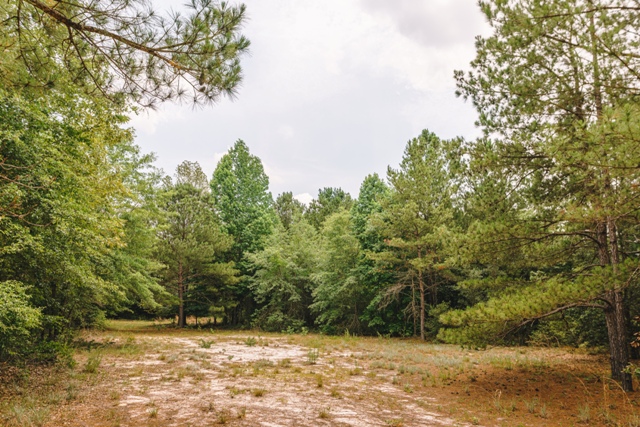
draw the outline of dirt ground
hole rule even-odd
[[[399,339],[286,335],[188,330],[178,331],[148,324],[120,322],[107,331],[85,333],[75,358],[78,365],[69,371],[34,373],[11,386],[5,384],[0,415],[0,423],[9,426],[206,426],[226,424],[236,426],[467,426],[572,426],[587,425],[640,426],[639,393],[624,394],[607,377],[606,357],[563,349],[525,348],[496,348],[480,351]]]

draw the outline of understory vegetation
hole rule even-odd
[[[428,129],[407,142],[401,164],[390,166],[384,178],[374,173],[364,178],[357,196],[333,187],[322,188],[307,207],[286,192],[273,197],[261,160],[239,139],[222,158],[209,178],[196,162],[183,162],[171,177],[153,167],[153,156],[141,153],[127,124],[133,112],[167,100],[187,99],[200,106],[234,93],[241,79],[240,59],[250,44],[240,33],[246,8],[202,0],[193,1],[186,14],[159,19],[144,1],[61,2],[55,7],[39,0],[9,0],[0,7],[0,363],[62,362],[73,365],[71,344],[79,329],[103,327],[107,318],[174,319],[177,327],[187,327],[189,316],[210,328],[252,328],[267,332],[382,337],[412,337],[477,349],[498,344],[570,346],[609,351],[611,376],[625,392],[632,390],[634,336],[639,330],[634,318],[640,314],[640,50],[638,6],[627,1],[480,1],[493,33],[476,41],[476,57],[469,70],[455,72],[459,95],[476,106],[484,136],[470,142],[462,138],[443,139]],[[447,382],[443,374],[423,371],[424,382]],[[397,376],[408,394],[423,383]],[[99,368],[99,356],[86,362],[83,376]],[[529,402],[530,409],[543,417],[544,402]],[[590,418],[590,408],[583,406],[580,417]],[[496,394],[496,405],[511,405]],[[254,397],[270,392],[254,388]],[[213,345],[202,337],[201,348]]]

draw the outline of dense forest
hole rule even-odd
[[[246,9],[206,0],[194,0],[187,14],[162,19],[143,1],[114,2],[10,0],[0,8],[0,361],[43,361],[64,358],[76,329],[97,326],[107,317],[169,317],[183,328],[187,317],[208,318],[218,326],[292,332],[318,331],[328,334],[411,336],[477,347],[505,343],[604,347],[610,350],[612,377],[631,389],[631,346],[640,309],[640,37],[640,7],[636,1],[480,1],[493,34],[476,40],[476,57],[467,70],[455,72],[459,96],[475,105],[484,136],[476,140],[444,139],[427,130],[407,142],[401,164],[389,166],[386,176],[364,176],[357,196],[336,188],[324,187],[307,207],[286,192],[273,197],[260,159],[239,139],[208,178],[197,163],[184,161],[170,177],[153,167],[153,156],[141,153],[127,124],[132,111],[179,98],[202,106],[234,93],[241,78],[240,59],[250,44],[240,33]]]

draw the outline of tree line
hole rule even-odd
[[[239,140],[220,161],[210,180],[196,163],[183,162],[171,178],[152,168],[152,157],[140,153],[126,124],[132,109],[179,97],[206,104],[233,92],[241,77],[238,59],[249,45],[240,33],[245,9],[205,0],[194,1],[188,15],[159,18],[145,1],[42,3],[36,0],[15,1],[0,6],[0,297],[0,360],[57,358],[76,328],[98,324],[107,316],[138,314],[176,316],[181,327],[187,316],[208,316],[230,326],[294,332],[315,329],[323,332],[413,336],[475,346],[499,343],[544,343],[609,347],[612,377],[631,390],[630,347],[640,300],[638,293],[640,209],[639,43],[640,8],[634,1],[480,1],[480,6],[494,32],[476,40],[476,56],[468,71],[455,72],[458,94],[477,108],[483,136],[475,140],[443,139],[427,130],[408,142],[400,165],[388,169],[385,179],[374,174],[365,178],[356,198],[337,188],[324,188],[307,207],[285,192],[273,199],[260,160]]]

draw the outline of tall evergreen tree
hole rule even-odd
[[[493,35],[477,40],[477,54],[470,73],[456,72],[460,94],[473,101],[480,114],[480,124],[493,140],[480,142],[478,150],[488,156],[479,164],[478,173],[495,175],[510,197],[519,197],[519,203],[508,206],[513,212],[502,217],[508,222],[486,226],[484,252],[490,252],[492,245],[526,251],[528,261],[525,266],[531,273],[509,281],[503,293],[463,313],[455,312],[444,319],[456,325],[467,325],[466,331],[488,324],[504,333],[569,308],[588,307],[603,309],[606,320],[611,356],[612,377],[621,382],[625,390],[631,390],[631,377],[624,372],[629,360],[627,324],[628,288],[637,285],[638,257],[637,246],[638,206],[636,185],[640,181],[638,147],[640,39],[637,34],[640,17],[637,7],[624,0],[590,0],[578,2],[525,0],[516,2],[482,1],[481,6],[493,29]],[[465,334],[450,332],[451,338]]]
[[[361,184],[358,197],[354,202],[350,212],[353,231],[360,245],[361,249],[355,272],[362,287],[362,300],[365,304],[361,317],[364,331],[391,334],[407,335],[407,323],[405,318],[402,314],[402,301],[389,301],[386,297],[386,291],[394,281],[394,273],[379,268],[374,260],[376,254],[385,250],[386,246],[380,228],[375,227],[372,220],[377,216],[381,215],[385,201],[390,195],[390,188],[377,174],[367,175]]]
[[[165,214],[165,220],[159,227],[158,257],[166,266],[163,283],[177,297],[178,311],[178,327],[186,326],[186,316],[189,302],[189,294],[195,286],[204,284],[212,287],[232,284],[236,281],[233,263],[220,262],[222,254],[230,248],[232,243],[231,238],[223,233],[214,209],[209,189],[201,185],[206,179],[198,164],[186,162],[177,167],[176,183],[166,182],[161,204]]]
[[[392,190],[390,196],[383,202],[383,211],[377,223],[388,247],[387,251],[370,255],[380,263],[394,269],[396,276],[395,283],[389,290],[390,295],[399,295],[408,290],[409,294],[409,312],[419,322],[419,335],[424,340],[426,336],[425,318],[429,306],[433,307],[440,302],[439,293],[440,287],[451,282],[450,261],[445,247],[454,217],[453,200],[457,190],[455,177],[458,172],[460,140],[444,141],[425,129],[421,135],[408,143],[399,169],[388,168],[388,179]]]

